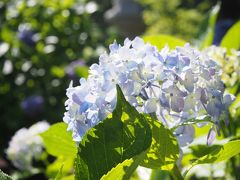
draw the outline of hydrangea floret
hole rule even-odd
[[[45,121],[40,121],[33,125],[28,129],[27,128],[23,128],[17,131],[14,135],[9,143],[9,147],[6,149],[6,153],[8,158],[14,165],[16,167],[22,170],[29,171],[33,168],[32,164],[32,160],[35,159],[39,158],[43,150],[43,143],[41,138],[38,133],[41,133],[45,131],[49,128],[50,125]]]
[[[115,42],[109,46],[110,52],[102,54],[99,59],[99,64],[93,64],[89,70],[89,75],[88,79],[80,78],[80,86],[73,87],[71,83],[67,91],[66,111],[64,115],[64,122],[68,124],[68,130],[72,131],[74,141],[80,142],[83,136],[89,128],[93,127],[99,122],[105,119],[115,108],[117,99],[116,94],[116,83],[120,86],[127,101],[141,113],[145,113],[152,114],[168,128],[173,130],[181,146],[189,144],[193,139],[194,133],[194,129],[191,123],[198,123],[199,127],[205,124],[204,118],[209,118],[213,125],[212,131],[220,129],[219,120],[227,118],[227,108],[234,98],[228,94],[224,94],[224,86],[221,80],[221,71],[216,62],[205,53],[203,53],[187,44],[183,47],[178,47],[171,51],[167,46],[160,51],[154,46],[148,43],[144,43],[143,39],[137,37],[133,40],[125,39],[124,44],[120,45]],[[182,126],[180,125],[190,122],[188,125]]]
[[[224,83],[227,87],[231,87],[235,85],[238,82],[240,82],[240,51],[239,51],[232,49],[231,52],[228,53],[226,48],[215,46],[211,46],[206,48],[202,51],[205,53],[210,57],[216,60],[217,64],[222,68],[223,72],[221,76],[221,78]]]

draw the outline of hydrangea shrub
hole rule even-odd
[[[45,121],[40,121],[33,125],[29,128],[23,128],[17,131],[9,143],[9,147],[6,149],[6,153],[8,158],[14,165],[16,167],[22,170],[29,171],[33,168],[32,163],[33,159],[35,159],[39,158],[43,150],[44,146],[41,138],[38,133],[41,133],[45,131],[49,128],[50,125]]]
[[[73,140],[79,143],[87,131],[103,120],[115,109],[117,100],[116,85],[120,86],[127,101],[141,113],[145,113],[149,114],[164,124],[167,128],[172,129],[177,138],[180,145],[185,146],[193,140],[194,130],[191,124],[196,123],[200,126],[204,125],[206,121],[212,122],[213,126],[210,131],[209,144],[214,137],[214,133],[220,129],[220,119],[227,120],[227,110],[234,98],[229,94],[224,94],[224,86],[221,80],[221,70],[215,61],[209,57],[207,53],[203,53],[187,44],[183,47],[178,47],[173,50],[169,50],[167,46],[160,51],[154,46],[148,43],[145,44],[141,38],[137,37],[132,41],[126,39],[123,46],[116,43],[111,44],[109,48],[111,52],[100,55],[99,64],[94,64],[90,67],[88,79],[80,79],[80,86],[72,87],[72,84],[67,90],[68,99],[65,104],[67,111],[64,116],[64,120],[68,125],[68,130],[73,131]],[[185,123],[190,125],[180,126]]]
[[[72,82],[67,90],[67,99],[65,103],[66,111],[63,118],[64,122],[55,124],[48,129],[48,124],[39,130],[38,128],[20,129],[12,139],[6,152],[9,158],[17,168],[29,171],[33,169],[32,161],[45,151],[56,158],[54,162],[48,165],[44,173],[50,178],[59,179],[63,178],[72,179],[128,179],[139,176],[139,179],[146,178],[157,178],[170,176],[174,179],[183,179],[192,172],[197,177],[203,177],[210,176],[203,173],[199,175],[196,171],[200,171],[198,164],[213,164],[221,162],[224,166],[226,178],[234,176],[238,179],[237,166],[240,142],[239,138],[235,136],[239,131],[237,119],[239,110],[239,89],[235,88],[238,84],[238,69],[239,51],[226,49],[213,46],[200,50],[190,45],[171,37],[170,46],[163,47],[163,41],[156,47],[155,45],[161,36],[152,36],[148,40],[137,37],[133,40],[125,39],[123,46],[115,42],[109,46],[109,51],[101,55],[98,64],[94,64],[89,68],[88,77],[80,79],[80,85],[74,86]],[[220,177],[216,170],[216,166],[212,166],[213,173],[211,177]],[[75,63],[73,68],[77,68],[83,63]],[[237,95],[236,100],[229,92]],[[230,163],[232,168],[228,171],[227,168]],[[0,172],[1,177],[6,175]]]

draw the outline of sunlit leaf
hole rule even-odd
[[[240,117],[240,95],[239,93],[236,97],[236,98],[232,104],[230,106],[229,110],[232,117]]]
[[[147,42],[151,43],[151,44],[156,46],[159,50],[163,48],[167,45],[168,45],[170,49],[174,49],[177,46],[182,46],[186,44],[186,43],[188,43],[183,40],[169,35],[161,34],[159,35],[153,35],[147,36],[143,36],[144,41]]]
[[[51,71],[52,75],[57,77],[60,78],[64,77],[65,73],[64,68],[59,67],[55,66],[54,65],[51,69]]]
[[[63,177],[64,176],[72,170],[74,158],[70,158],[61,156],[62,157],[59,157],[51,164],[47,166],[46,173],[47,176],[52,178],[56,177],[59,172],[60,168],[61,169],[61,173]]]
[[[48,130],[41,134],[40,134],[43,139],[44,144],[46,149],[48,153],[54,156],[58,156],[75,157],[75,156],[77,152],[77,148],[75,142],[73,142],[71,133],[69,132],[67,132],[67,125],[64,123],[57,123],[53,125],[48,129]]]
[[[82,77],[87,78],[88,76],[88,67],[84,66],[78,66],[80,67],[76,67],[75,70],[76,74],[80,77]]]
[[[62,164],[55,178],[55,180],[60,180],[62,177],[62,172],[63,166]]]
[[[139,164],[143,159],[145,155],[143,152],[142,155],[139,155],[133,158],[129,159],[126,160],[119,164],[115,167],[111,169],[108,173],[101,178],[101,180],[119,179],[124,180],[128,180],[131,176]]]
[[[223,38],[221,42],[221,45],[222,47],[226,47],[229,53],[232,50],[230,49],[234,49],[238,50],[240,47],[240,21],[239,21],[233,25],[227,32],[225,36]]]
[[[215,25],[217,20],[218,15],[220,10],[220,5],[222,4],[218,3],[212,8],[212,9],[210,13],[208,23],[208,27],[205,34],[201,44],[200,47],[200,48],[204,48],[208,46],[212,45],[214,38]]]
[[[201,157],[200,157],[192,163],[191,168],[185,172],[185,176],[193,166],[200,164],[204,164],[215,163],[223,161],[225,161],[240,153],[240,140],[233,140],[235,141],[231,141],[223,145],[219,145],[215,146],[205,155]]]

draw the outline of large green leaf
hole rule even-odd
[[[232,157],[240,153],[240,140],[235,140],[237,141],[231,141],[221,146],[215,146],[215,148],[213,148],[211,152],[204,156],[199,159],[193,163],[193,165],[200,164],[212,163],[219,162],[230,159]]]
[[[103,180],[120,179],[123,180],[129,180],[129,179],[138,166],[139,164],[143,159],[145,155],[145,153],[142,153],[142,155],[139,155],[135,157],[130,159],[126,159],[126,160],[119,164],[110,171],[105,175],[100,179]]]
[[[72,136],[70,132],[67,132],[67,125],[64,123],[57,123],[53,125],[48,129],[48,130],[41,134],[40,134],[43,139],[44,144],[46,149],[48,153],[54,156],[60,156],[71,157],[75,157],[75,156],[77,152],[77,148],[75,143],[72,139]]]
[[[63,178],[62,171],[63,165],[62,165],[59,170],[55,178],[53,179],[56,180],[61,180],[62,176]]]
[[[12,180],[12,178],[3,172],[2,171],[0,168],[0,180]]]
[[[117,86],[117,105],[110,118],[110,116],[93,128],[90,129],[85,135],[79,145],[79,149],[77,158],[75,164],[75,179],[94,179],[92,180],[99,179],[104,175],[108,173],[111,169],[126,160],[135,157],[145,151],[150,147],[152,138],[150,126],[144,116],[138,113],[136,109],[129,104],[125,99],[123,94],[119,86]]]
[[[58,157],[52,164],[48,165],[45,173],[49,178],[53,178],[57,176],[57,173],[58,175],[61,171],[62,176],[66,176],[67,175],[72,171],[73,167],[74,158],[70,158],[61,156],[62,157]]]
[[[169,35],[161,34],[159,35],[153,35],[147,36],[143,36],[144,41],[147,42],[151,43],[151,44],[156,46],[159,50],[163,48],[167,45],[168,45],[170,49],[173,49],[177,47],[175,46],[182,46],[186,44],[186,43],[188,43],[183,40]]]
[[[197,158],[200,158],[208,154],[217,149],[223,147],[220,145],[212,145],[210,146],[204,145],[200,144],[202,145],[196,145],[188,147],[192,150],[192,155]]]
[[[209,16],[208,25],[207,29],[201,44],[200,47],[200,48],[204,48],[208,46],[212,45],[214,38],[215,25],[217,20],[218,15],[220,10],[220,3],[217,3],[212,9]]]
[[[145,159],[144,160],[140,165],[148,168],[164,170],[171,170],[174,166],[179,156],[179,147],[177,141],[175,137],[170,130],[164,127],[161,122],[152,118],[148,116],[146,116],[151,126],[152,130],[152,143],[150,148],[146,155]]]
[[[223,161],[225,161],[236,155],[240,153],[240,140],[233,140],[235,141],[231,141],[223,145],[219,145],[215,146],[205,155],[199,158],[195,161],[192,164],[189,170],[188,169],[185,173],[185,176],[193,166],[200,164],[204,164],[215,163]]]
[[[237,51],[240,47],[240,21],[239,21],[233,25],[227,32],[225,36],[223,38],[221,42],[221,46],[226,47],[228,51],[228,52],[232,49],[236,49]]]

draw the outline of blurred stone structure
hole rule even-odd
[[[132,0],[113,0],[113,7],[105,13],[104,17],[107,22],[119,28],[120,32],[123,36],[131,38],[141,34],[145,31],[145,26],[142,17],[142,13],[143,9],[141,7],[136,1]]]

